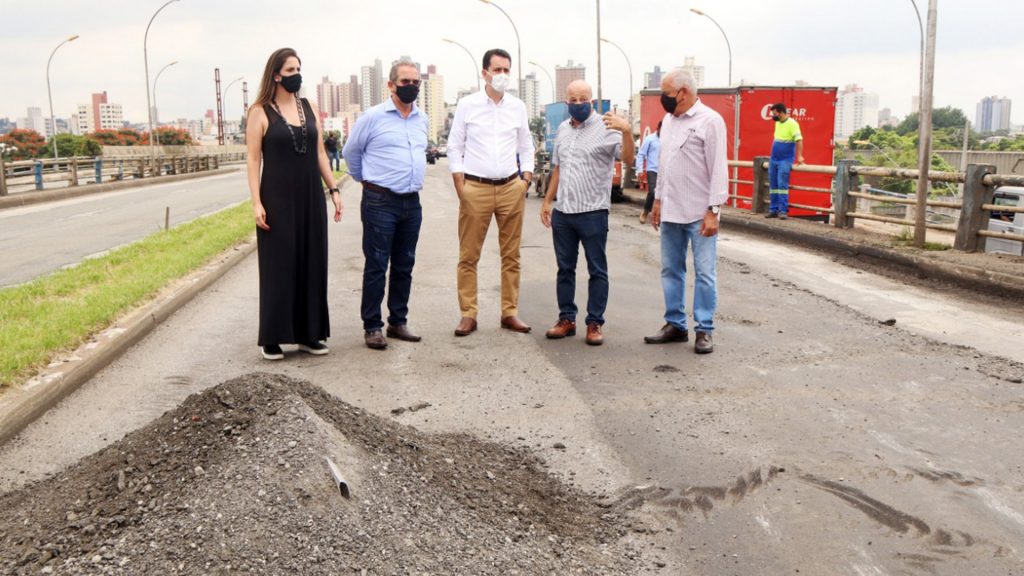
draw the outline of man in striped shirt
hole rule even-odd
[[[589,271],[586,344],[597,345],[603,344],[604,313],[608,298],[608,281],[606,249],[611,190],[616,158],[627,164],[633,163],[635,146],[628,121],[609,112],[602,117],[593,112],[591,87],[585,81],[577,80],[567,85],[566,94],[570,117],[558,127],[552,157],[553,168],[547,193],[540,214],[543,225],[552,229],[554,249],[558,268],[556,290],[559,309],[559,320],[546,334],[547,338],[557,339],[575,335],[577,307],[574,301],[579,245],[583,245]]]
[[[645,337],[646,343],[688,342],[687,318],[685,304],[686,259],[688,246],[692,244],[695,275],[693,306],[696,339],[695,351],[701,354],[713,352],[713,319],[717,304],[716,249],[720,207],[728,198],[728,182],[726,128],[723,117],[699,101],[694,80],[686,71],[677,68],[666,75],[661,84],[661,104],[667,113],[663,120],[658,184],[650,223],[661,234],[662,284],[665,301],[665,324],[656,335]]]

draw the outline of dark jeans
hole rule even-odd
[[[332,171],[336,171],[340,170],[340,161],[341,157],[339,149],[332,151],[328,150],[327,153]]]
[[[363,251],[365,259],[361,308],[361,314],[365,330],[374,330],[382,328],[381,306],[385,293],[385,283],[389,262],[391,268],[387,286],[389,316],[388,323],[395,326],[406,324],[416,248],[422,221],[422,210],[418,193],[400,195],[373,191],[364,188],[361,203],[361,219],[363,223]]]
[[[565,214],[555,209],[552,214],[552,230],[556,261],[558,269],[556,287],[560,319],[576,320],[577,308],[574,300],[576,288],[576,269],[580,244],[583,245],[589,273],[587,312],[586,322],[604,324],[604,313],[607,305],[609,288],[606,246],[607,242],[609,211],[601,210],[577,214]]]
[[[647,171],[646,173],[648,185],[648,192],[644,204],[643,211],[649,214],[652,210],[655,198],[657,179],[658,173],[653,171]]]

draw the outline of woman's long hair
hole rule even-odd
[[[299,60],[301,66],[301,60],[294,49],[288,48],[281,48],[272,53],[267,62],[260,83],[259,94],[251,107],[261,107],[269,103],[273,100],[276,89],[276,84],[274,77],[280,72],[288,58],[293,57]]]

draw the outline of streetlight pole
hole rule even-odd
[[[630,129],[633,130],[633,74],[630,60],[624,50],[617,43],[605,38],[600,38],[601,41],[609,44],[618,49],[626,61],[629,74],[629,115]]]
[[[153,152],[154,141],[153,130],[154,132],[152,110],[148,66],[148,35],[152,22],[156,17],[166,6],[180,0],[169,0],[159,8],[155,12],[147,25],[144,37],[144,56],[147,93],[147,109],[149,121],[150,137],[150,142],[151,152]]]
[[[74,35],[59,43],[51,54],[47,63],[47,87],[49,104],[49,108],[51,124],[51,131],[53,136],[54,158],[58,159],[57,133],[56,128],[55,118],[53,110],[51,85],[50,78],[50,65],[54,55],[59,48],[65,44],[76,40],[80,36]]]
[[[522,89],[522,74],[521,70],[522,66],[521,53],[521,44],[519,34],[514,22],[508,14],[501,7],[490,0],[479,0],[482,2],[495,7],[504,14],[512,26],[516,37],[517,45],[517,70],[518,76],[517,93],[521,98],[523,95],[519,93]]]
[[[702,11],[695,8],[691,8],[690,11],[696,14],[707,18],[713,22],[722,34],[727,46],[728,56],[728,85],[732,87],[732,58],[731,45],[727,36],[724,30],[714,18]]]
[[[529,61],[528,63],[540,69],[547,77],[551,86],[552,96],[552,102],[557,102],[556,87],[554,80],[550,73],[541,65],[534,61]]]
[[[937,0],[929,0],[926,48],[919,117],[919,173],[917,190],[915,224],[914,245],[919,248],[924,246],[926,235],[925,218],[926,214],[929,180],[928,172],[931,158],[931,121],[932,117],[937,13]]]
[[[153,108],[157,108],[157,92],[156,90],[158,81],[162,73],[169,67],[174,65],[178,63],[178,61],[172,61],[161,68],[154,80],[153,85]],[[155,138],[156,142],[156,145],[159,145],[159,134],[156,134]]]
[[[244,77],[238,77],[230,82],[225,89],[223,93],[224,95],[223,97],[225,101],[230,90],[232,86],[240,81],[244,80]],[[226,106],[222,106],[225,110],[224,116],[227,116],[226,110]]]
[[[478,63],[472,53],[463,45],[453,40],[448,38],[444,38],[443,41],[448,43],[453,44],[463,49],[470,58],[473,65],[474,74],[476,78],[477,82],[478,92],[481,88],[480,83],[481,79],[481,75],[479,70],[477,68]]]

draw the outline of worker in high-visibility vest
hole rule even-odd
[[[789,184],[791,169],[794,164],[799,165],[804,164],[803,151],[803,140],[799,125],[796,120],[790,117],[786,106],[782,103],[775,103],[771,108],[772,118],[775,122],[774,139],[769,162],[770,196],[770,207],[766,218],[777,218],[784,219],[788,218],[789,198]]]

